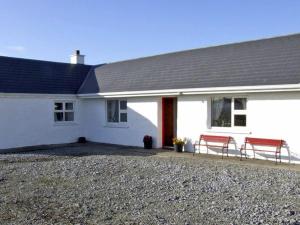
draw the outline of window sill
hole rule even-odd
[[[220,133],[237,134],[250,134],[253,133],[246,128],[232,127],[225,128],[221,127],[210,127],[212,128],[208,128],[207,132],[210,133]]]
[[[117,123],[115,124],[107,124],[103,127],[110,128],[129,128],[128,124],[123,124]]]
[[[56,122],[55,121],[54,126],[76,126],[79,124],[75,122]]]

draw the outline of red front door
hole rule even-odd
[[[176,98],[163,98],[162,101],[162,143],[164,147],[172,147],[173,145],[172,140],[176,135],[176,131],[175,133],[176,127]]]

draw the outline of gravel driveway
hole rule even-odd
[[[231,160],[212,159],[200,156],[193,157],[177,157],[179,153],[164,154],[160,151],[148,151],[140,149],[126,148],[118,146],[89,144],[85,145],[74,145],[20,154],[12,154],[0,155],[0,224],[148,224],[288,224],[300,224],[300,172],[292,169],[282,169],[274,167],[254,166],[249,163],[236,163]]]

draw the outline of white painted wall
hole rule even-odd
[[[79,126],[80,120],[79,114],[80,102],[75,97],[65,96],[42,96],[34,95],[25,97],[25,94],[23,97],[17,96],[0,96],[0,150],[10,148],[29,146],[48,144],[55,144],[75,142],[80,135],[81,130]],[[54,100],[70,100],[75,101],[75,122],[67,125],[58,125],[54,123]]]
[[[105,99],[77,99],[71,96],[53,96],[49,95],[41,97],[24,95],[23,97],[6,97],[0,96],[0,149],[47,144],[54,144],[75,142],[79,136],[86,136],[89,141],[136,146],[143,146],[142,137],[147,134],[154,137],[154,147],[161,147],[162,132],[161,125],[161,97],[140,97],[128,98],[128,123],[124,126],[109,126],[106,122],[106,112]],[[230,135],[235,139],[236,145],[231,145],[230,154],[239,155],[238,147],[242,145],[245,137],[250,136],[254,137],[283,139],[287,141],[290,153],[293,162],[300,162],[300,144],[299,140],[300,118],[300,92],[283,92],[281,93],[258,93],[235,95],[247,98],[247,128],[232,128],[225,129],[217,128],[210,128],[210,103],[211,95],[178,96],[177,111],[177,137],[185,137],[189,140],[184,150],[192,151],[192,143],[199,139],[199,134]],[[76,100],[75,108],[76,122],[69,125],[58,125],[53,122],[53,105],[55,100]],[[283,148],[283,154],[288,156],[287,151]],[[201,150],[206,153],[206,148]]]
[[[236,142],[236,146],[232,144],[230,153],[237,156],[240,152],[236,150],[243,144],[245,136],[264,138],[283,139],[288,143],[288,149],[283,149],[282,152],[286,161],[288,158],[287,150],[289,150],[292,157],[292,161],[296,162],[300,162],[300,143],[299,139],[300,119],[300,92],[286,93],[261,93],[241,95],[243,97],[247,97],[247,128],[210,128],[210,100],[212,96],[182,96],[178,97],[178,115],[177,119],[178,127],[178,136],[189,138],[188,144],[185,146],[185,150],[190,151],[192,150],[192,144],[199,138],[200,134],[225,135],[233,137]],[[206,148],[202,147],[200,152],[206,152]],[[266,158],[259,155],[256,155],[257,158]],[[209,153],[215,153],[217,152],[211,151]],[[249,155],[253,155],[250,151]]]
[[[106,99],[82,99],[82,122],[84,134],[88,140],[96,142],[135,146],[143,146],[143,135],[151,135],[154,140],[154,147],[161,147],[161,113],[160,109],[161,101],[160,97],[141,97],[137,98],[127,98],[128,116],[128,121],[126,125],[118,125],[112,126],[107,124],[106,119]]]

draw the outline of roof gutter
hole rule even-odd
[[[167,96],[190,95],[199,95],[216,94],[249,93],[254,93],[277,92],[285,92],[300,91],[300,84],[286,84],[284,85],[270,85],[248,86],[240,86],[224,87],[202,88],[177,89],[158,90],[138,91],[116,92],[108,92],[89,94],[78,94],[77,96],[81,98],[107,98],[130,97],[136,97],[159,96]]]

